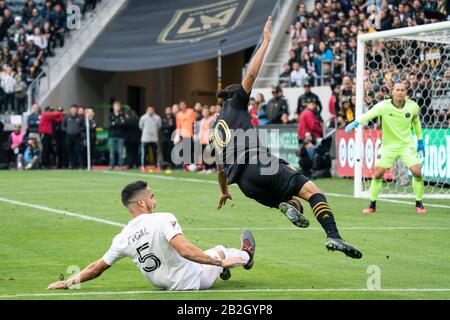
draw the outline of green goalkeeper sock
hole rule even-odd
[[[378,179],[374,178],[375,179],[372,179],[370,187],[370,200],[372,201],[376,201],[378,198],[379,193],[381,192],[382,186],[382,179]]]
[[[424,192],[424,181],[423,177],[418,178],[414,177],[413,176],[412,186],[416,196],[416,201],[422,201]]]

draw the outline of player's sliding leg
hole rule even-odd
[[[424,191],[424,180],[421,174],[421,166],[419,165],[414,165],[409,168],[413,176],[412,181],[412,185],[414,192],[416,196],[416,212],[422,214],[426,213],[426,209],[424,207],[422,202]]]
[[[255,244],[255,239],[250,231],[246,230],[241,235],[241,249],[227,248],[221,245],[216,246],[213,250],[217,252],[221,259],[237,258],[241,258],[247,261],[247,264],[243,266],[247,270],[252,268],[254,262]],[[231,277],[231,273],[229,269],[225,268],[220,275],[222,280],[227,280]]]
[[[376,202],[381,191],[382,187],[383,177],[385,173],[386,169],[384,168],[379,167],[375,167],[375,170],[374,175],[372,179],[369,191],[370,193],[370,202],[371,200],[369,207],[363,210],[364,215],[365,214],[371,214],[375,212],[376,210]]]
[[[309,181],[302,187],[298,195],[301,198],[309,202],[314,215],[325,231],[327,235],[326,246],[328,250],[335,250],[340,251],[353,258],[359,259],[363,256],[359,250],[348,244],[342,239],[338,231],[334,216],[325,196],[322,192],[313,182]]]

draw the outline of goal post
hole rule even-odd
[[[450,21],[442,22],[411,27],[364,34],[357,36],[357,59],[355,117],[357,118],[367,111],[378,102],[389,97],[394,82],[403,81],[407,87],[407,97],[417,102],[421,109],[420,113],[425,145],[425,157],[421,159],[422,169],[426,187],[424,198],[450,199],[450,34]],[[368,198],[370,182],[376,157],[381,143],[380,121],[376,119],[368,124],[363,124],[355,131],[354,144],[354,196],[358,198]],[[410,198],[414,197],[411,185],[411,175],[398,159],[393,168],[386,173],[380,197]]]

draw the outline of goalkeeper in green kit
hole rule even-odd
[[[418,152],[422,152],[425,156],[425,151],[419,113],[420,108],[418,104],[410,99],[406,99],[406,87],[401,83],[396,83],[393,88],[392,95],[392,99],[387,99],[378,103],[371,109],[353,122],[347,125],[345,129],[346,133],[350,133],[352,129],[377,117],[381,117],[382,133],[382,141],[381,150],[375,162],[375,169],[372,181],[370,187],[370,198],[371,202],[369,207],[363,210],[363,213],[370,214],[376,212],[376,201],[382,188],[382,179],[386,170],[392,167],[398,157],[411,172],[413,176],[412,186],[416,196],[416,212],[422,214],[426,212],[422,202],[424,191],[424,180],[421,174],[421,166]],[[412,136],[411,127],[413,128],[418,140],[417,150]]]

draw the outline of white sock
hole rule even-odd
[[[247,263],[250,259],[250,257],[249,255],[246,251],[242,251],[237,249],[231,248],[226,248],[222,246],[215,247],[224,252],[225,256],[226,259],[231,258],[235,258],[239,257],[247,261]]]

